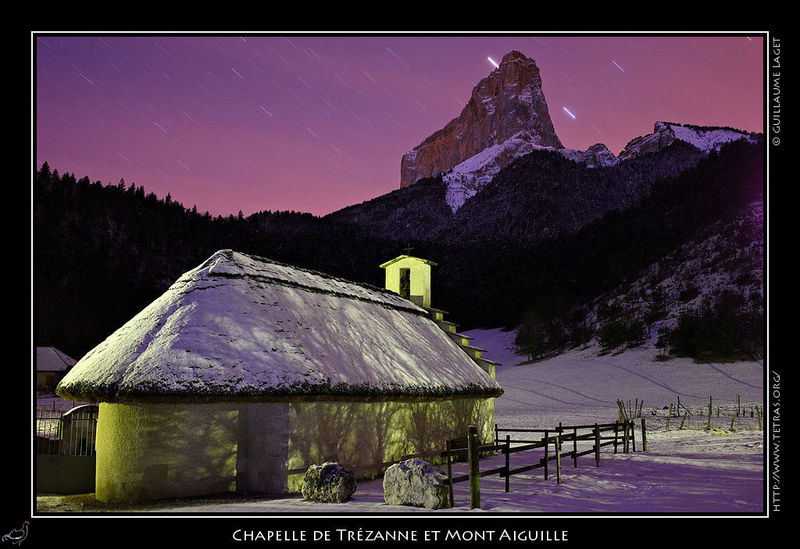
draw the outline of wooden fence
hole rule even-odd
[[[560,425],[553,429],[506,429],[495,426],[495,444],[483,445],[478,444],[477,426],[469,427],[466,447],[454,448],[449,440],[446,444],[446,450],[441,455],[445,460],[447,471],[446,484],[449,490],[449,506],[454,507],[453,485],[460,482],[470,482],[470,508],[480,508],[480,494],[479,481],[481,477],[497,474],[505,480],[505,492],[510,492],[510,479],[513,475],[541,468],[545,479],[550,478],[550,461],[555,461],[557,482],[561,483],[561,459],[572,459],[573,467],[578,468],[578,457],[592,454],[595,464],[599,468],[601,448],[613,445],[613,453],[637,451],[633,420],[615,423],[566,426]],[[543,456],[536,460],[512,467],[510,455],[533,451],[543,449]],[[479,466],[480,455],[495,455],[498,451],[505,457],[503,465],[482,471]],[[453,476],[452,459],[463,455],[466,451],[469,472],[465,475]],[[641,417],[642,449],[646,452],[646,428],[645,419]],[[578,442],[590,442],[591,446],[579,451]],[[572,448],[564,451],[565,444]]]

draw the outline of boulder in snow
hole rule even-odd
[[[340,503],[348,500],[356,490],[356,483],[353,473],[349,471],[336,462],[326,462],[321,465],[312,464],[304,475],[301,491],[302,495],[305,500],[324,503]]]
[[[447,506],[448,489],[445,483],[446,477],[434,469],[429,462],[419,459],[410,459],[390,466],[385,473],[383,483],[384,499],[387,504],[416,506],[432,509],[438,509]]]

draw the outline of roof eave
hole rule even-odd
[[[147,394],[113,395],[85,393],[78,394],[60,393],[61,398],[83,402],[101,402],[117,404],[192,404],[237,403],[241,404],[274,402],[279,403],[324,402],[378,402],[393,401],[422,402],[474,398],[497,398],[503,395],[503,389],[498,387],[479,391],[473,390],[461,392],[420,394],[420,393],[301,393],[241,394],[224,395],[214,394]]]
[[[400,261],[404,259],[413,259],[427,264],[433,266],[437,266],[437,263],[432,261],[417,257],[408,255],[401,255],[380,265],[380,268],[386,268],[396,262]]]

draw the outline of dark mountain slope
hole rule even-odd
[[[677,302],[707,296],[711,309],[720,293],[716,281],[725,280],[724,291],[744,297],[749,308],[744,314],[749,317],[764,313],[764,304],[751,296],[764,295],[752,289],[764,280],[754,276],[764,245],[763,217],[752,213],[763,208],[764,174],[763,145],[731,143],[679,177],[656,184],[651,198],[628,210],[611,213],[573,235],[553,239],[533,252],[551,274],[553,297],[531,295],[519,344],[532,356],[558,352],[567,346],[581,343],[596,335],[607,349],[653,337],[660,326],[673,330],[676,316],[684,309]],[[662,345],[670,348],[671,342],[666,338]]]
[[[435,241],[448,226],[453,215],[445,201],[445,186],[440,177],[429,179],[423,179],[409,186],[391,192],[360,204],[347,207],[330,214],[325,219],[338,223],[349,224],[357,228],[365,234],[371,234],[386,239],[412,241],[424,240]]]
[[[486,237],[532,244],[557,235],[573,233],[611,211],[626,209],[647,198],[656,182],[672,177],[696,165],[704,156],[699,150],[683,142],[677,142],[661,151],[609,167],[588,168],[584,165],[567,160],[560,154],[548,151],[535,151],[519,159],[498,173],[492,181],[461,207],[448,227],[448,238],[464,241],[474,241]]]
[[[341,223],[351,224],[379,238],[446,243],[455,245],[490,240],[508,240],[517,243],[532,244],[559,234],[572,233],[610,211],[627,208],[647,197],[656,181],[675,176],[698,163],[705,155],[693,146],[679,140],[663,150],[609,167],[590,168],[568,160],[556,152],[544,150],[535,151],[518,159],[498,173],[495,178],[453,214],[445,200],[445,185],[440,178],[421,180],[416,184],[330,214],[325,218]]]

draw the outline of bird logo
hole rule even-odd
[[[13,544],[19,545],[27,538],[28,532],[29,521],[24,521],[21,529],[14,529],[9,532],[2,537],[2,542],[10,541]]]

